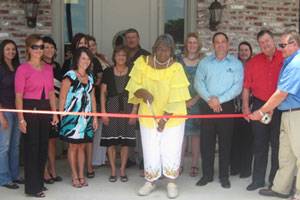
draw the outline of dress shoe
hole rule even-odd
[[[249,191],[253,191],[259,188],[261,188],[265,186],[265,184],[263,183],[260,184],[258,183],[253,182],[249,185],[248,185],[246,189]]]
[[[203,186],[207,184],[208,184],[208,183],[213,181],[213,178],[203,177],[195,184],[198,186]]]
[[[270,189],[261,189],[260,191],[259,189],[259,194],[265,196],[276,197],[283,198],[287,198],[291,195],[287,194],[284,194],[276,192]]]
[[[25,184],[25,182],[24,178],[21,177],[15,180],[13,180],[13,183],[20,184]]]
[[[19,187],[16,183],[10,182],[12,183],[8,183],[1,186],[8,188],[9,189],[18,189]]]
[[[224,188],[230,188],[231,186],[229,179],[222,179],[221,181],[220,179],[221,186]]]

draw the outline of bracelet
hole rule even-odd
[[[26,122],[23,118],[22,120],[19,121],[20,124],[22,124]]]
[[[260,110],[258,110],[258,112],[262,117],[266,114]]]
[[[169,120],[166,118],[160,118],[165,122],[167,122]]]

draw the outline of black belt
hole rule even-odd
[[[293,108],[286,110],[282,110],[282,112],[289,112],[296,111],[300,111],[300,108]]]

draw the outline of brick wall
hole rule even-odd
[[[298,30],[298,24],[299,0],[218,0],[222,5],[226,5],[223,11],[223,17],[221,23],[218,27],[218,31],[222,31],[228,34],[231,42],[231,51],[236,52],[237,47],[240,42],[245,40],[251,43],[255,52],[259,52],[259,48],[256,39],[256,34],[263,28],[269,29],[274,32],[276,36],[275,38],[278,42],[279,34],[286,29],[291,30]],[[211,47],[211,38],[214,33],[208,29],[209,15],[208,8],[213,1],[214,0],[198,0],[198,12],[197,29],[202,39],[204,47],[203,51],[210,51]]]
[[[224,9],[222,22],[218,27],[218,31],[224,31],[230,37],[231,43],[231,49],[234,53],[240,41],[246,40],[250,42],[254,48],[255,53],[259,51],[256,40],[256,33],[263,28],[269,28],[278,36],[285,29],[298,29],[298,16],[299,0],[218,0],[221,4],[226,6]],[[11,38],[17,42],[22,58],[24,58],[24,40],[30,33],[51,34],[52,30],[52,23],[51,0],[41,0],[37,24],[37,27],[32,29],[27,27],[25,18],[23,5],[20,0],[0,0],[0,41],[6,38]],[[211,37],[214,32],[210,31],[208,27],[209,15],[208,8],[213,0],[198,0],[198,9],[197,28],[203,42],[204,47],[204,51],[211,51]]]
[[[21,59],[24,59],[24,55],[25,51],[24,46],[24,40],[29,34],[36,33],[48,35],[52,33],[52,19],[51,4],[51,0],[42,0],[39,6],[39,12],[38,16],[37,25],[35,28],[28,28],[25,16],[24,7],[23,3],[19,0],[0,0],[0,41],[8,38],[12,39],[17,43],[21,57]]]

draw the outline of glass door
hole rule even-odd
[[[176,53],[178,53],[182,50],[184,41],[185,27],[185,13],[186,11],[185,0],[165,0],[164,3],[164,33],[167,33],[173,36],[176,46]]]
[[[65,0],[64,7],[64,31],[63,29],[64,37],[64,47],[65,57],[67,57],[70,52],[70,46],[73,36],[77,33],[81,33],[88,34],[89,32],[89,2],[91,1],[81,0]]]

